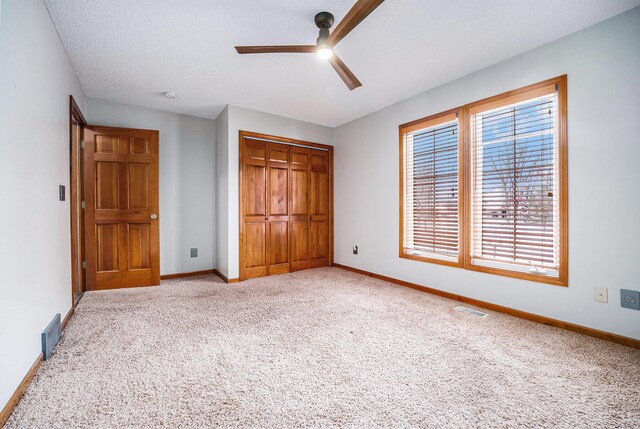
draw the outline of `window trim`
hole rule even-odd
[[[462,268],[464,263],[464,250],[465,244],[463,222],[463,217],[464,213],[463,208],[464,201],[462,194],[464,184],[464,180],[461,167],[465,160],[463,137],[460,131],[465,116],[461,108],[453,109],[406,123],[399,126],[400,174],[399,190],[400,194],[399,257],[401,258],[414,260],[455,267]],[[457,118],[458,122],[458,256],[457,261],[436,258],[427,256],[413,255],[406,254],[404,251],[404,187],[405,175],[404,166],[405,162],[404,157],[404,135],[407,133],[443,124]]]
[[[567,134],[567,74],[490,97],[467,104],[463,106],[400,125],[399,130],[400,167],[399,202],[400,219],[399,230],[399,254],[400,258],[451,266],[484,273],[503,276],[564,287],[568,286],[568,161]],[[470,120],[472,114],[480,110],[487,110],[501,106],[515,103],[547,93],[550,86],[557,88],[558,119],[559,215],[559,262],[558,277],[554,277],[508,269],[473,264],[471,256],[471,175],[469,171],[471,160]],[[458,117],[459,213],[459,249],[458,262],[453,262],[420,256],[404,254],[404,134],[408,131],[419,129],[425,124],[438,125],[438,120],[457,112]]]

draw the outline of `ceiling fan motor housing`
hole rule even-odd
[[[334,17],[331,13],[324,11],[325,12],[320,12],[316,14],[314,19],[316,26],[320,29],[330,29],[334,23]]]
[[[331,32],[329,30],[332,26],[334,22],[334,17],[331,13],[327,12],[321,12],[316,14],[314,19],[316,26],[320,29],[318,38],[317,39],[317,45],[323,45],[329,36]]]

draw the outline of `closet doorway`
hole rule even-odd
[[[326,145],[255,133],[240,131],[240,174],[239,178],[240,228],[240,280],[332,265],[333,261],[333,147]]]

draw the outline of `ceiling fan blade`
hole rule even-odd
[[[316,45],[279,45],[274,46],[235,46],[236,51],[240,54],[248,54],[271,53],[315,53],[317,49]]]
[[[361,83],[349,68],[334,54],[328,61],[332,66],[350,90],[353,90],[363,85]]]
[[[358,0],[356,3],[331,33],[327,40],[327,43],[334,46],[348,34],[385,0]]]

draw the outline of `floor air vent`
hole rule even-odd
[[[43,355],[45,360],[47,360],[61,337],[61,315],[62,314],[58,313],[41,334],[42,350]]]
[[[456,305],[455,310],[463,312],[477,316],[482,317],[486,317],[490,314],[462,306],[457,306]]]

